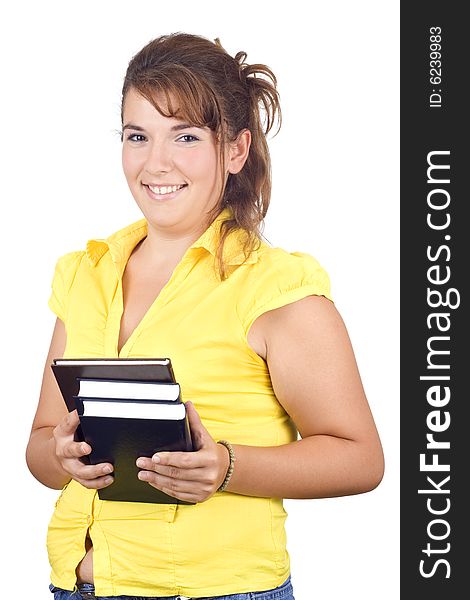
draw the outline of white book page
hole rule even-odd
[[[180,388],[178,384],[164,384],[156,382],[145,382],[81,379],[78,396],[102,398],[135,399],[141,399],[173,401],[179,400]]]

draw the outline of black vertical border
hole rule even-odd
[[[401,402],[401,475],[400,585],[402,599],[446,600],[467,597],[470,577],[469,554],[467,535],[469,503],[465,488],[470,454],[469,384],[470,374],[470,323],[468,307],[470,267],[470,220],[465,217],[470,200],[469,188],[470,156],[467,148],[470,138],[468,88],[470,27],[463,14],[465,3],[432,1],[400,2],[401,49],[400,54],[400,135],[401,305]],[[435,85],[430,82],[431,27],[441,28],[441,82]],[[450,165],[448,184],[435,184],[427,182],[428,152],[449,150],[449,156],[437,155],[433,162]],[[431,308],[427,300],[428,287],[446,293],[451,287],[459,292],[460,304],[457,308],[444,307]],[[431,422],[445,424],[445,419],[450,418],[450,427],[434,435],[434,439],[450,442],[450,449],[426,450],[430,413],[437,410],[441,411]],[[433,187],[447,190],[451,202],[446,210],[435,211],[428,206],[428,194]],[[431,406],[426,396],[430,385],[449,386],[450,399],[447,405]],[[429,337],[448,336],[450,340],[434,340],[432,348],[451,351],[432,360],[434,364],[451,365],[449,370],[428,368]],[[421,453],[427,453],[426,463],[437,453],[439,463],[450,465],[450,472],[422,472],[419,461]],[[429,329],[427,319],[432,312],[448,313],[439,323],[451,322],[448,332],[439,332],[434,318]],[[443,223],[447,211],[451,220],[446,230],[434,230],[426,224],[429,212]],[[438,264],[440,271],[432,271],[431,276],[450,274],[449,282],[437,285],[429,282],[428,269]],[[441,107],[430,106],[430,95],[434,90],[442,96]],[[419,380],[424,375],[449,375],[450,381]],[[418,493],[419,489],[436,490],[436,486],[449,493]],[[445,201],[445,193],[435,193],[432,199]],[[439,515],[430,513],[429,507],[436,511],[448,510]],[[434,174],[444,180],[444,169]],[[455,303],[458,293],[451,293],[451,303]],[[427,255],[428,247],[432,256],[437,258],[431,261]],[[434,487],[427,479],[428,475],[435,481]],[[449,475],[448,483],[440,483]]]

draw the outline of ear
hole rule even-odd
[[[247,129],[243,129],[238,135],[234,142],[229,143],[227,166],[228,173],[235,174],[241,171],[248,157],[251,141],[251,132]]]

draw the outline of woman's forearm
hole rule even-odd
[[[274,447],[258,447],[233,444],[235,467],[226,491],[253,496],[291,498],[323,498],[362,493],[374,489],[381,481],[383,474],[383,456],[380,444],[375,442],[368,444],[326,435],[315,435],[285,445]]]
[[[34,477],[46,486],[55,489],[62,489],[70,480],[70,476],[67,472],[63,470],[55,454],[55,441],[53,437],[53,427],[43,427],[32,431],[26,452],[26,460],[29,468]]]

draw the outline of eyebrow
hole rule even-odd
[[[175,125],[171,127],[171,131],[178,131],[189,128],[197,128],[201,129],[201,127],[187,123],[181,123]],[[144,128],[137,125],[130,123],[128,123],[123,126],[123,130],[127,129],[131,129],[137,131],[145,131],[145,129]]]

